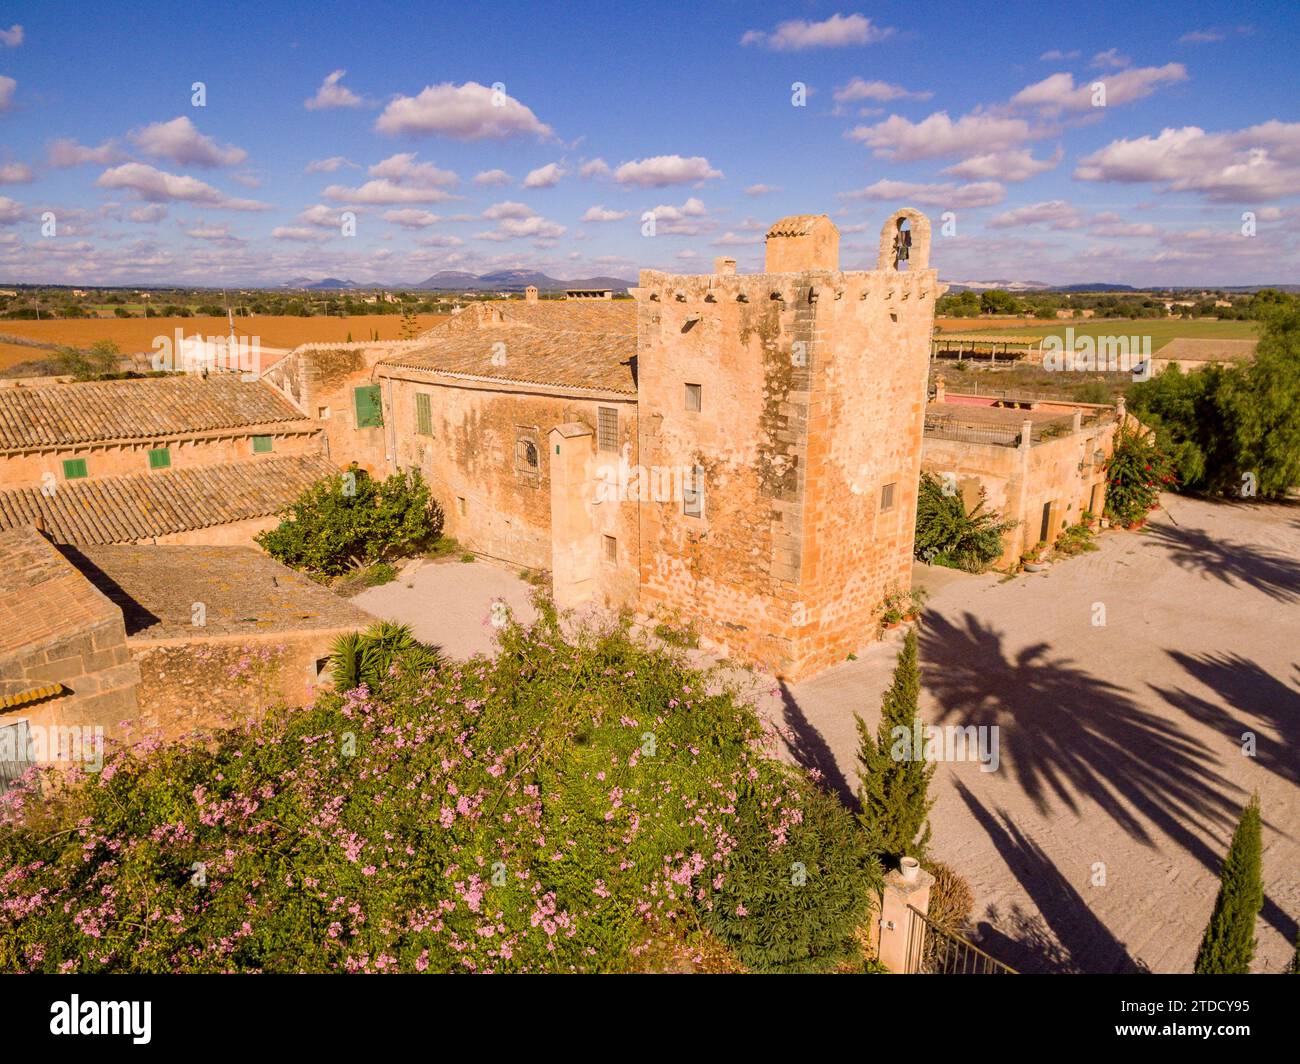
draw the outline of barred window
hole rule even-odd
[[[516,463],[521,470],[536,472],[539,466],[539,454],[537,444],[528,438],[519,438],[516,443]]]
[[[885,512],[893,509],[895,500],[895,494],[896,482],[887,484],[882,487],[880,505],[880,511]]]
[[[701,518],[703,514],[704,500],[704,489],[703,470],[699,467],[694,467],[690,475],[683,479],[682,489],[683,499],[683,515],[690,517]]]
[[[432,430],[431,408],[430,397],[427,393],[417,393],[415,398],[417,421],[417,434],[431,436]]]
[[[606,563],[613,565],[617,565],[617,541],[615,537],[607,535],[603,535],[604,553],[604,558]]]
[[[618,408],[606,407],[598,407],[598,419],[597,434],[598,450],[616,452],[618,448],[619,433],[618,428]]]
[[[702,385],[687,383],[685,386],[685,410],[689,412],[699,412],[702,408]]]

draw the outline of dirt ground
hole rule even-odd
[[[1300,913],[1300,507],[1209,503],[1169,495],[1144,532],[1103,534],[1098,551],[1059,563],[1043,573],[1006,580],[918,566],[916,579],[932,591],[921,631],[922,715],[930,724],[997,727],[999,767],[986,773],[976,761],[940,763],[932,784],[932,855],[953,865],[973,886],[977,939],[991,954],[1023,971],[1189,972],[1217,891],[1218,869],[1242,805],[1258,790],[1263,805],[1266,903],[1257,923],[1257,971],[1279,972],[1292,956]],[[787,756],[819,771],[850,803],[857,785],[855,711],[874,727],[901,636],[898,630],[843,665],[791,688],[755,675],[751,692],[760,710],[791,735]],[[353,600],[372,613],[414,623],[418,635],[459,656],[491,648],[490,600],[525,609],[529,588],[510,571],[485,563],[442,562]],[[1254,757],[1243,755],[1244,734],[1254,735]]]

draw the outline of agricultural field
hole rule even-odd
[[[936,327],[945,332],[974,332],[987,331],[999,334],[1017,333],[1027,337],[1065,336],[1065,328],[1072,328],[1076,337],[1093,336],[1151,336],[1152,352],[1157,351],[1171,340],[1179,338],[1230,339],[1254,339],[1258,334],[1257,322],[1248,321],[1197,319],[1089,319],[1042,321],[1010,317],[936,319]]]
[[[23,362],[46,358],[50,350],[5,342],[5,337],[24,337],[52,346],[70,345],[84,348],[98,340],[112,340],[124,354],[152,351],[155,336],[173,337],[178,327],[184,335],[225,336],[229,331],[226,317],[182,317],[75,319],[0,321],[0,372]],[[323,342],[372,339],[401,340],[402,318],[398,314],[342,317],[254,316],[235,318],[236,336],[258,336],[264,346],[286,348],[309,342]],[[445,315],[422,314],[416,316],[422,332],[447,319]]]

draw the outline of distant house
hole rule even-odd
[[[565,291],[565,299],[575,299],[608,300],[613,298],[613,290],[608,288],[596,288],[592,289],[569,289]]]

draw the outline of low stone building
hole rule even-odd
[[[938,377],[933,399],[927,405],[921,467],[961,494],[968,511],[980,502],[1016,525],[1004,536],[1004,550],[998,566],[1014,565],[1023,553],[1041,541],[1050,545],[1068,525],[1079,524],[1086,512],[1100,517],[1105,504],[1105,464],[1113,450],[1115,432],[1124,417],[1123,408],[1025,397],[977,395],[948,392],[943,377]]]

